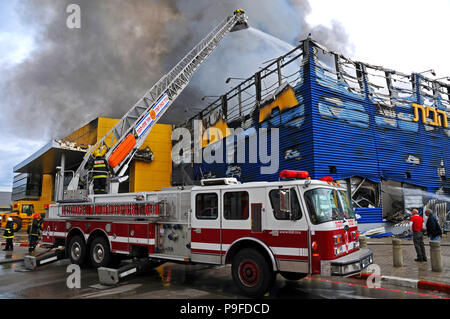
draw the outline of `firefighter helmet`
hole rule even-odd
[[[103,147],[100,148],[95,150],[93,154],[95,158],[96,157],[102,157],[106,154],[107,150],[107,148]]]

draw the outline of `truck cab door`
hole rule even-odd
[[[220,191],[208,190],[209,191],[193,192],[191,200],[193,206],[191,218],[191,247],[192,261],[216,264],[221,264],[222,249],[221,236],[221,204]]]
[[[308,233],[309,229],[305,211],[302,207],[301,198],[299,193],[295,187],[277,188],[267,188],[267,197],[269,202],[267,216],[269,229],[265,231],[269,236],[270,247],[274,254],[278,264],[280,271],[290,272],[305,273],[309,273],[309,242]],[[284,198],[289,203],[283,203],[283,192],[290,195]],[[287,210],[283,210],[282,207],[287,207]]]

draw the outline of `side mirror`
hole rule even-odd
[[[290,213],[291,208],[290,201],[290,190],[284,189],[280,189],[280,211]]]

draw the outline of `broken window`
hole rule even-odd
[[[434,93],[433,82],[427,79],[420,77],[419,81],[420,85],[420,93],[422,100],[422,105],[427,106],[431,106],[431,107],[435,106],[435,97]]]
[[[319,48],[315,48],[315,53],[314,58],[316,65],[316,75],[321,79],[326,81],[330,81],[337,84],[338,76],[338,72],[336,68],[336,59],[335,54],[326,51]]]
[[[412,209],[421,209],[424,204],[424,196],[426,189],[416,185],[389,180],[383,180],[381,184],[383,208],[383,218],[388,221],[397,223],[406,220],[410,217]]]
[[[354,208],[372,208],[379,207],[381,203],[380,198],[379,183],[372,182],[366,178],[360,177],[353,177],[350,179],[351,191],[352,203]]]
[[[361,76],[361,66],[350,60],[344,57],[340,56],[338,59],[339,72],[339,78],[341,82],[346,86],[348,91],[354,93],[362,95],[364,94],[363,84]]]
[[[379,183],[372,182],[366,178],[360,177],[353,177],[348,179],[342,180],[338,180],[339,183],[348,190],[349,194],[351,194],[353,208],[375,208],[381,206],[381,201],[379,187]]]
[[[388,76],[389,72],[384,70],[380,68],[368,66],[366,64],[365,71],[369,92],[371,99],[374,103],[379,103],[388,106],[392,106],[390,92],[388,85]]]
[[[409,108],[411,102],[415,102],[413,84],[411,76],[409,75],[402,74],[398,72],[394,72],[390,74],[390,82],[391,96],[393,103],[396,107],[404,107]]]

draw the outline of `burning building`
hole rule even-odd
[[[177,185],[209,177],[233,176],[243,182],[277,180],[282,169],[307,170],[314,180],[328,175],[351,189],[352,203],[360,217],[359,224],[402,220],[412,208],[422,209],[431,198],[441,200],[450,194],[450,183],[446,176],[450,168],[450,131],[448,124],[450,109],[450,84],[427,78],[424,73],[405,74],[382,67],[354,61],[338,53],[331,51],[308,38],[293,50],[275,59],[224,94],[200,113],[181,126],[194,131],[193,123],[201,122],[203,135],[202,148],[211,147],[221,153],[222,161],[210,162],[206,161],[175,165],[172,179]],[[266,165],[260,161],[252,161],[250,149],[253,137],[262,140],[258,133],[261,128],[278,128],[279,142],[274,152],[278,152],[279,170],[272,174],[260,174],[260,168]],[[245,161],[236,161],[239,146],[245,151]],[[240,128],[239,134],[229,134],[235,128]],[[225,150],[231,146],[235,152],[231,154]]]

